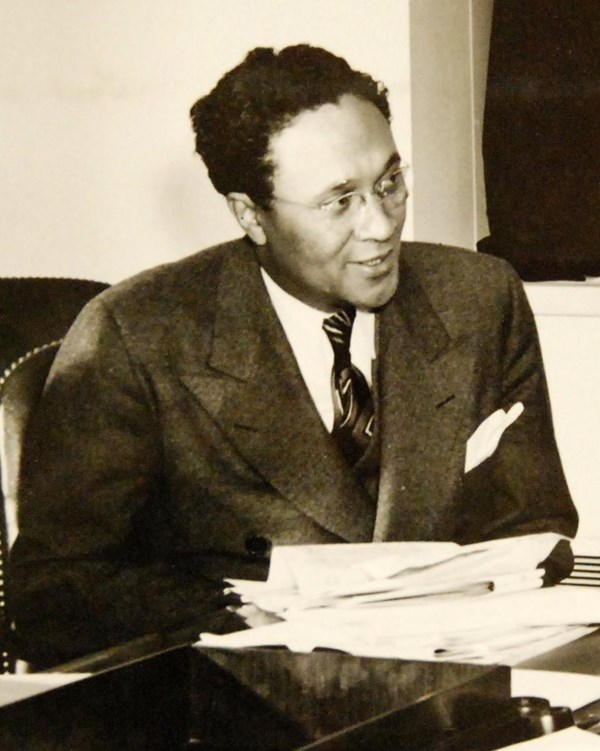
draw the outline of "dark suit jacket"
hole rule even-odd
[[[214,620],[222,610],[221,579],[227,577],[265,578],[271,545],[382,540],[455,540],[461,542],[547,530],[574,535],[577,521],[556,450],[543,368],[534,323],[519,280],[503,261],[472,252],[416,243],[403,244],[399,289],[377,317],[377,362],[375,382],[381,455],[379,494],[376,503],[349,470],[316,411],[264,287],[251,243],[242,239],[144,273],[105,292],[88,305],[68,335],[55,362],[31,434],[25,466],[20,536],[12,553],[12,606],[22,638],[36,659],[62,659],[139,633],[189,624],[215,630],[229,626]],[[465,476],[465,443],[478,425],[499,407],[507,408],[519,400],[526,406],[523,415],[506,431],[494,455]]]

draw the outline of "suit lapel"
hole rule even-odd
[[[371,539],[374,520],[373,503],[348,469],[324,427],[298,369],[293,354],[271,304],[251,248],[233,253],[225,262],[220,278],[212,349],[204,372],[186,373],[182,379],[248,462],[285,497],[319,524],[344,540],[361,541]]]
[[[381,429],[381,470],[378,507],[374,540],[400,539],[439,539],[450,526],[448,497],[452,489],[452,483],[461,477],[462,450],[457,450],[456,441],[471,385],[472,361],[451,338],[442,322],[443,311],[436,311],[429,300],[415,272],[405,260],[401,266],[400,285],[396,296],[381,313],[379,323],[379,373]]]

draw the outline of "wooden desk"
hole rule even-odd
[[[148,638],[64,666],[65,671],[92,671],[91,677],[0,709],[0,747],[4,750],[66,751],[184,751],[235,751],[239,749],[270,751],[359,749],[433,751],[492,748],[502,732],[511,741],[517,726],[510,697],[510,668],[363,658],[335,652],[295,654],[285,650],[251,650],[239,652],[220,650],[198,650],[187,645],[165,646],[164,640]]]
[[[599,630],[542,654],[522,662],[515,666],[520,668],[546,670],[599,675],[600,671],[600,628]]]
[[[267,751],[399,751],[487,751],[522,739],[524,730],[510,697],[510,671],[508,667],[361,658],[334,652],[294,654],[284,650],[251,650],[240,652],[195,649],[174,637],[151,636],[60,667],[64,672],[91,672],[91,677],[0,709],[0,747],[5,751],[143,751],[236,751],[240,749]],[[520,667],[596,672],[600,671],[600,632],[523,663]]]

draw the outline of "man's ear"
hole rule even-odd
[[[249,196],[244,193],[231,192],[226,197],[229,208],[239,224],[244,231],[253,242],[258,245],[262,245],[266,244],[266,236],[260,220],[259,209]]]

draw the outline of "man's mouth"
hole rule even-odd
[[[385,262],[393,251],[390,249],[384,253],[363,261],[356,261],[357,265],[373,268],[378,266]]]

